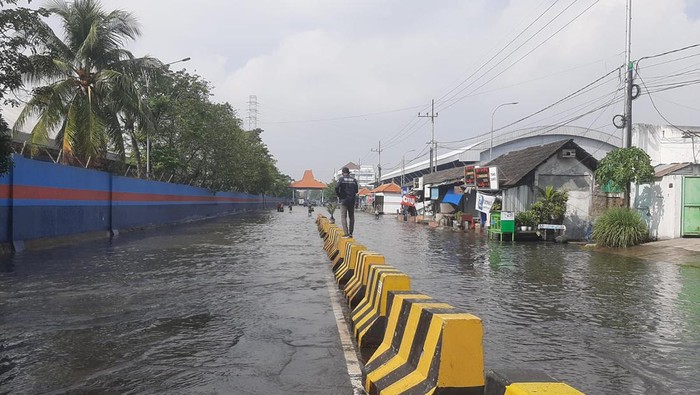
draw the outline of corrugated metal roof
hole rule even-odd
[[[655,177],[660,178],[685,168],[692,164],[689,162],[680,163],[660,164],[655,167]]]

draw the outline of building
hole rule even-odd
[[[633,185],[630,194],[631,206],[636,209],[647,222],[649,227],[650,237],[654,239],[668,239],[689,236],[700,236],[700,166],[698,162],[700,155],[700,127],[639,124],[633,126],[632,145],[640,148],[648,154],[655,169],[656,180],[653,184]]]
[[[350,170],[350,174],[358,181],[360,188],[367,187],[371,188],[376,182],[376,174],[373,165],[359,165],[359,166],[352,162],[349,162],[336,171],[334,178],[337,181],[341,177],[342,173],[342,167],[346,167]]]
[[[598,162],[592,155],[575,143],[573,139],[569,139],[510,152],[483,165],[483,167],[497,168],[498,180],[498,189],[502,194],[502,211],[524,211],[537,200],[538,194],[536,187],[543,188],[550,186],[567,191],[569,196],[564,221],[567,236],[572,239],[583,239],[591,220],[592,205],[595,181],[594,174]]]

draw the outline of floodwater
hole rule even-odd
[[[19,254],[0,263],[0,394],[67,393],[224,393],[259,394],[314,393],[322,394],[351,393],[327,288],[330,272],[313,219],[299,206],[291,213],[252,213],[124,235],[112,240]],[[370,249],[385,255],[387,262],[411,276],[412,288],[480,317],[484,325],[485,368],[538,368],[588,394],[696,394],[700,385],[700,268],[640,261],[630,258],[583,250],[578,246],[547,243],[498,243],[472,232],[458,232],[358,213],[354,237]]]

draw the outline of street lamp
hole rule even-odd
[[[179,63],[182,62],[186,62],[192,59],[189,57],[188,57],[168,63],[164,64],[165,67],[167,67],[173,64]]]
[[[146,136],[147,139],[146,144],[147,144],[146,151],[146,175],[147,179],[151,179],[150,153],[150,137],[147,129]],[[167,69],[170,65],[191,60],[191,57],[188,57],[168,63],[164,64],[163,66]]]
[[[504,103],[497,106],[494,110],[492,114],[491,125],[490,141],[489,156],[489,161],[493,160],[492,159],[493,138],[494,126],[494,117],[497,110],[501,107],[508,105],[515,105],[519,103],[517,102],[507,102],[509,103]]]

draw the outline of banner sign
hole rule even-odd
[[[412,195],[408,194],[407,194],[403,196],[402,199],[401,205],[404,206],[415,207],[416,199],[416,197]]]
[[[489,213],[491,208],[495,201],[496,197],[487,195],[477,192],[475,209],[480,212]]]
[[[475,166],[466,166],[465,169],[464,181],[466,186],[474,186],[475,184]]]

